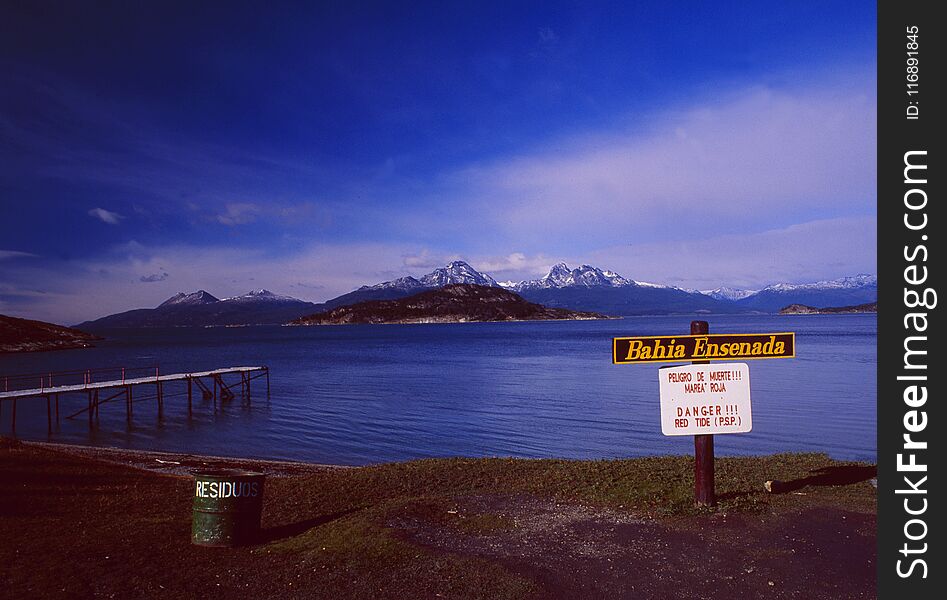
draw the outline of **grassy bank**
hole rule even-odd
[[[669,597],[699,583],[702,597],[765,596],[770,597],[863,597],[873,591],[874,539],[875,489],[869,484],[873,466],[837,462],[817,453],[717,459],[718,508],[697,510],[692,505],[692,457],[671,457],[600,461],[485,459],[426,460],[350,469],[325,469],[268,479],[264,509],[264,535],[259,546],[239,549],[206,549],[189,545],[191,481],[188,477],[162,475],[52,449],[6,441],[0,448],[0,577],[8,597],[117,595],[191,597],[199,595],[242,597],[428,598]],[[786,494],[769,494],[763,488],[764,480],[787,481]],[[826,560],[839,540],[847,543],[847,554]]]

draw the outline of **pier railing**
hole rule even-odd
[[[36,389],[44,390],[58,386],[81,385],[104,381],[122,381],[147,377],[151,375],[156,378],[160,377],[161,371],[159,365],[138,367],[108,367],[102,368],[54,371],[9,375],[0,375],[0,392],[6,392]]]
[[[158,419],[162,418],[165,398],[186,396],[188,417],[192,416],[194,391],[198,392],[201,399],[212,400],[216,413],[218,401],[226,403],[240,396],[249,407],[251,396],[251,382],[262,377],[266,380],[266,397],[269,398],[269,370],[267,366],[230,367],[194,372],[163,373],[156,366],[129,368],[120,367],[0,376],[0,418],[6,401],[11,404],[11,430],[16,431],[17,401],[37,398],[46,400],[48,431],[52,433],[54,417],[56,423],[60,423],[60,396],[85,396],[85,406],[66,417],[70,419],[84,413],[88,416],[90,427],[98,416],[100,406],[118,399],[124,399],[127,419],[131,423],[134,403],[142,401],[156,400]],[[167,393],[164,386],[175,383],[186,386],[176,393]],[[143,387],[154,392],[143,397],[133,390]],[[240,381],[232,381],[238,375]]]

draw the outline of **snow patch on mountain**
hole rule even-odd
[[[499,287],[498,283],[490,276],[481,273],[464,261],[454,261],[442,268],[436,269],[419,280],[423,287],[441,287],[452,284],[472,284],[493,287]]]
[[[218,299],[204,290],[199,290],[191,293],[180,292],[160,304],[157,308],[173,306],[191,306],[218,302]]]
[[[877,277],[873,275],[863,274],[859,275],[811,283],[796,284],[780,283],[764,287],[761,292],[767,291],[782,292],[813,291],[848,289],[853,289],[877,285]]]
[[[718,300],[731,301],[739,300],[756,294],[759,290],[748,290],[723,286],[712,290],[699,290],[700,293]]]
[[[490,287],[504,287],[488,275],[479,272],[466,262],[458,260],[451,262],[444,267],[435,270],[419,278],[408,276],[372,285],[361,286],[357,291],[387,290],[418,291],[442,287],[452,284],[472,284]]]
[[[367,285],[358,288],[359,291],[368,290],[396,289],[408,290],[419,289],[425,287],[416,278],[409,276],[369,286]]]
[[[629,284],[641,287],[667,289],[671,288],[689,292],[689,290],[684,290],[681,288],[648,282],[634,280],[630,280]]]
[[[558,289],[570,287],[619,287],[628,285],[632,283],[615,272],[600,269],[586,264],[571,270],[566,263],[556,263],[550,270],[548,274],[538,280],[528,280],[513,284],[510,288],[518,291],[534,289]]]
[[[252,302],[304,302],[292,297],[283,295],[279,295],[265,289],[253,290],[243,295],[223,299],[222,302],[237,302],[241,303]]]

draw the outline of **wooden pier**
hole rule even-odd
[[[17,401],[27,399],[46,399],[48,431],[53,432],[53,419],[58,423],[60,419],[60,394],[80,394],[85,396],[86,406],[78,411],[65,417],[70,419],[87,413],[90,427],[98,416],[101,405],[120,398],[124,399],[127,419],[131,423],[134,410],[134,390],[143,386],[154,386],[155,395],[144,399],[156,399],[158,418],[162,419],[165,397],[164,385],[175,382],[186,382],[187,409],[189,418],[193,413],[193,397],[196,387],[203,400],[213,400],[215,412],[219,402],[227,402],[234,399],[238,392],[248,405],[251,400],[251,380],[266,377],[266,393],[268,399],[270,393],[269,370],[267,366],[240,366],[198,372],[161,374],[158,368],[148,369],[149,375],[130,377],[144,369],[127,369],[123,368],[60,372],[3,377],[0,386],[0,417],[6,400],[12,402],[11,429],[15,432],[17,415]],[[38,377],[39,387],[12,389],[31,381],[35,385]],[[228,384],[224,377],[238,374],[241,379]],[[102,378],[103,373],[107,373],[114,378]],[[69,382],[81,378],[81,383]],[[53,384],[65,380],[66,383]]]

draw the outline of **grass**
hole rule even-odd
[[[68,585],[84,594],[122,592],[128,576],[140,577],[142,590],[165,591],[184,597],[224,592],[275,598],[302,589],[306,596],[334,598],[384,597],[527,598],[543,595],[533,580],[494,561],[423,547],[401,535],[392,522],[408,520],[464,536],[495,536],[497,540],[517,525],[508,516],[491,513],[477,497],[532,497],[605,508],[689,528],[706,513],[780,513],[827,505],[867,513],[875,512],[875,491],[869,483],[871,465],[836,462],[821,454],[785,454],[757,457],[721,458],[716,461],[717,508],[699,510],[693,506],[693,458],[685,456],[593,461],[504,459],[431,459],[350,469],[329,469],[309,475],[269,478],[263,514],[266,542],[252,548],[218,551],[192,547],[189,542],[191,479],[159,476],[26,445],[0,443],[0,513],[0,534],[11,543],[0,549],[0,561],[9,568],[10,590],[42,595],[56,584],[42,574],[67,565]],[[791,494],[770,494],[762,488],[765,480],[790,481]],[[124,571],[114,571],[100,555],[122,556]]]
[[[489,535],[513,528],[511,519],[490,513],[456,514],[452,511],[466,497],[495,494],[535,496],[610,508],[641,516],[672,519],[710,513],[780,511],[816,503],[867,512],[875,511],[875,491],[867,481],[835,486],[819,480],[822,484],[801,488],[798,494],[770,494],[762,487],[765,480],[800,481],[817,477],[826,470],[871,469],[868,464],[835,462],[823,454],[779,454],[759,457],[720,458],[716,462],[717,507],[695,508],[693,500],[693,457],[681,456],[591,461],[501,459],[431,459],[352,469],[285,483],[302,491],[293,501],[323,515],[334,513],[342,516],[303,535],[268,545],[265,551],[291,552],[311,556],[348,570],[363,572],[373,564],[384,564],[395,570],[416,563],[423,550],[394,536],[384,524],[394,518],[416,519],[437,526],[447,526],[464,534]],[[475,588],[490,591],[485,597],[524,597],[529,585],[487,563],[472,565],[464,559],[441,559],[440,570],[456,582],[477,575]]]
[[[327,503],[343,510],[375,504],[380,500],[421,498],[438,499],[483,493],[530,494],[611,507],[651,515],[686,515],[701,512],[693,506],[693,457],[671,456],[594,461],[501,459],[431,459],[361,468],[328,474],[333,480],[328,490],[310,492],[313,500],[323,505]],[[781,507],[787,495],[767,493],[762,485],[769,479],[787,482],[813,480],[803,493],[842,506],[874,510],[874,489],[866,482],[849,481],[843,470],[852,469],[859,472],[872,467],[863,463],[834,461],[823,454],[792,454],[718,458],[715,463],[718,511],[755,511]],[[817,479],[826,469],[840,472],[838,481],[858,485],[833,485],[832,475]]]

